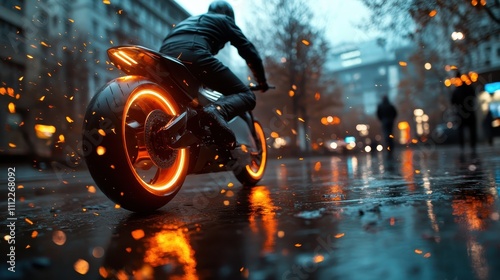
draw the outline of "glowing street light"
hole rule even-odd
[[[465,37],[463,33],[461,32],[456,32],[456,31],[452,33],[451,36],[452,40],[456,41],[459,40],[463,40]]]

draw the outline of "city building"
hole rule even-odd
[[[383,96],[387,96],[392,103],[396,104],[407,102],[401,99],[401,94],[400,84],[403,79],[407,79],[414,71],[412,67],[407,64],[413,49],[407,47],[392,49],[388,48],[383,38],[369,41],[356,43],[347,43],[334,47],[333,51],[326,64],[326,68],[332,78],[336,79],[342,95],[342,101],[344,105],[340,112],[335,112],[341,117],[343,124],[344,137],[348,137],[349,141],[365,141],[360,145],[369,145],[374,141],[380,141],[380,132],[376,113],[377,107]],[[399,142],[408,142],[411,135],[406,132],[407,128],[403,128],[405,137]],[[411,119],[413,115],[400,114],[400,119]]]
[[[55,145],[63,142],[78,141],[86,106],[98,88],[120,73],[108,63],[106,51],[109,47],[127,44],[139,44],[152,49],[158,49],[164,37],[175,24],[190,14],[174,1],[154,0],[91,1],[81,0],[72,1],[54,0],[27,1],[21,0],[5,0],[0,7],[0,70],[2,74],[0,82],[0,106],[9,110],[0,110],[0,125],[3,129],[0,144],[0,154],[32,154],[43,157],[53,156]]]

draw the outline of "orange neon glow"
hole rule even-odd
[[[414,175],[415,170],[413,162],[413,151],[411,150],[404,150],[401,154],[401,172],[405,181],[408,183],[408,187],[411,192],[415,191],[416,187]]]
[[[259,123],[255,122],[254,124],[256,132],[257,135],[260,142],[259,146],[262,147],[262,152],[261,161],[256,172],[250,165],[246,165],[246,169],[249,175],[254,179],[258,180],[262,178],[267,162],[267,147],[266,140],[263,129]]]
[[[138,62],[132,58],[126,53],[123,51],[118,51],[113,53],[113,55],[114,55],[127,64],[131,66],[133,64],[138,64]]]
[[[331,199],[334,201],[340,201],[344,199],[344,190],[342,186],[338,184],[333,184],[333,185],[329,187],[330,193],[332,194]],[[334,182],[339,182],[340,180],[340,171],[337,165],[332,168],[331,175],[331,181]]]
[[[159,174],[157,174],[155,184],[144,182],[143,178],[138,173],[129,157],[127,159],[129,166],[137,180],[146,189],[151,192],[161,195],[165,195],[172,191],[172,188],[178,185],[183,179],[187,171],[188,163],[188,158],[187,149],[180,149],[174,163],[168,168],[158,170]],[[168,114],[174,116],[179,114],[180,112],[176,104],[169,95],[160,93],[162,89],[153,87],[139,89],[130,95],[131,96],[127,102],[123,115],[123,119],[126,120],[130,108],[132,107],[136,100],[142,99],[140,100],[150,101]],[[122,122],[122,138],[124,143],[126,143],[126,139],[125,130],[126,122]],[[127,155],[128,151],[127,145],[123,146]]]
[[[249,198],[251,213],[249,217],[250,229],[257,234],[259,231],[259,222],[258,224],[259,217],[262,224],[262,229],[265,236],[265,241],[263,245],[262,252],[264,254],[274,252],[275,238],[277,231],[277,225],[275,209],[276,209],[271,198],[269,188],[262,186],[253,187]]]
[[[485,230],[487,225],[487,220],[482,217],[490,217],[495,201],[494,197],[490,195],[480,196],[467,195],[463,198],[453,200],[452,204],[453,210],[453,214],[456,218],[455,217],[455,222],[466,225],[469,230],[474,231],[478,231]]]
[[[182,229],[179,229],[174,231],[170,230],[164,230],[158,233],[150,239],[148,241],[147,248],[144,257],[144,262],[154,267],[157,267],[168,264],[174,264],[174,267],[178,266],[181,267],[184,273],[180,279],[198,279],[196,272],[196,264],[195,253],[190,244]]]

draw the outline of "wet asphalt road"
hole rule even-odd
[[[499,147],[482,147],[475,156],[468,154],[461,156],[453,146],[436,149],[399,149],[390,160],[380,153],[280,159],[271,160],[262,183],[254,188],[243,188],[230,173],[221,173],[190,176],[177,196],[157,213],[143,217],[117,207],[102,194],[85,170],[60,174],[49,170],[37,171],[16,163],[15,220],[8,220],[7,189],[8,179],[2,174],[1,202],[2,236],[9,235],[9,225],[15,224],[14,238],[15,272],[9,271],[13,263],[8,263],[12,250],[7,237],[1,240],[0,279],[315,279],[500,279],[500,205],[499,201],[500,163]]]

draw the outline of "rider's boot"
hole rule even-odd
[[[228,149],[234,149],[236,143],[236,139],[234,133],[229,127],[227,122],[228,120],[224,110],[221,106],[214,104],[210,104],[210,105],[203,107],[203,116],[208,118],[204,120],[207,121],[209,126],[212,133],[212,137],[217,144]]]

